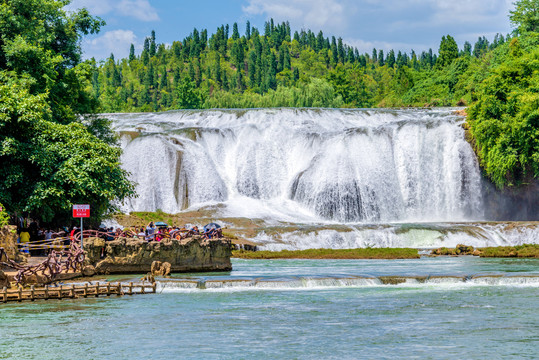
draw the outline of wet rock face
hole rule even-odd
[[[531,180],[527,185],[523,185],[519,187],[513,188],[509,187],[502,191],[498,190],[490,182],[485,182],[483,186],[483,190],[485,206],[485,218],[490,220],[501,221],[505,220],[518,221],[539,221],[539,180]]]
[[[193,237],[181,241],[166,239],[160,242],[147,242],[142,240],[122,238],[108,242],[95,238],[85,239],[84,246],[87,263],[94,266],[97,274],[126,273],[150,273],[153,261],[166,262],[170,263],[170,272],[230,271],[232,266],[230,260],[231,252],[230,240],[224,239],[207,240],[200,236]]]

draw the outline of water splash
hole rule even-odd
[[[473,286],[532,287],[539,288],[539,276],[535,275],[501,276],[494,275],[470,276],[452,276],[399,276],[365,277],[352,276],[342,277],[292,277],[214,280],[199,280],[198,283],[192,280],[170,280],[158,283],[158,292],[169,292],[167,293],[202,291],[218,292],[275,290],[279,291],[300,290],[319,290],[337,288],[352,288],[387,287],[422,288],[446,290]]]
[[[453,221],[483,217],[481,179],[476,159],[470,146],[465,140],[460,118],[448,110],[393,110],[389,111],[335,110],[264,109],[240,111],[179,111],[154,114],[110,114],[116,130],[124,135],[123,167],[131,173],[139,197],[126,204],[125,211],[154,211],[158,209],[171,213],[212,204],[223,204],[223,216],[252,217],[254,211],[269,219],[284,221],[301,220],[340,222]]]

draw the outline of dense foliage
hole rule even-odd
[[[539,35],[538,31],[539,17],[539,0],[526,0],[517,3],[516,8],[511,17],[512,22],[516,25],[520,35],[500,49],[494,52],[489,60],[491,67],[486,78],[477,87],[475,94],[477,101],[470,107],[468,121],[478,155],[484,169],[498,187],[521,185],[539,178]]]
[[[26,212],[45,221],[59,221],[69,218],[72,203],[90,203],[95,218],[99,218],[106,211],[111,209],[111,203],[133,194],[133,186],[128,182],[126,174],[119,166],[120,149],[110,145],[111,133],[107,122],[94,117],[82,117],[81,114],[93,114],[97,108],[97,99],[92,95],[90,82],[91,68],[88,63],[81,63],[79,42],[82,35],[97,32],[103,24],[101,20],[91,17],[85,9],[69,15],[62,9],[69,1],[43,0],[2,0],[0,4],[0,120],[0,200],[11,214]]]

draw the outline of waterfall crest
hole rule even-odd
[[[131,180],[136,181],[138,197],[126,204],[126,211],[154,211],[158,209],[175,214],[184,209],[219,204],[227,216],[250,217],[256,215],[281,221],[354,222],[457,221],[483,218],[483,202],[481,192],[481,177],[476,158],[470,146],[465,140],[461,117],[454,115],[451,109],[417,110],[258,109],[245,110],[174,111],[156,114],[107,114],[121,135],[124,153],[122,157],[123,167],[131,173]]]

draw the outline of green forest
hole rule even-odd
[[[276,24],[271,20],[265,23],[263,33],[246,22],[244,33],[240,35],[238,24],[220,26],[211,36],[207,30],[195,30],[182,41],[175,41],[168,47],[156,42],[155,32],[146,38],[141,55],[136,54],[132,44],[129,58],[117,60],[113,56],[95,67],[92,83],[94,92],[105,112],[158,111],[187,108],[313,107],[349,107],[358,108],[377,107],[465,105],[473,101],[473,89],[484,66],[484,59],[511,39],[510,35],[496,35],[492,42],[482,36],[473,45],[467,41],[461,50],[451,35],[442,36],[439,51],[435,53],[431,49],[420,54],[378,50],[374,49],[369,53],[360,54],[357,49],[344,44],[341,38],[325,37],[322,31],[303,30],[292,33],[289,23]]]
[[[220,26],[213,34],[195,29],[184,39],[168,46],[158,43],[154,31],[146,38],[142,52],[136,55],[133,44],[128,58],[116,60],[112,54],[106,61],[82,60],[81,41],[86,35],[98,33],[105,23],[84,9],[74,12],[64,11],[69,0],[0,0],[0,130],[0,204],[11,214],[26,212],[38,214],[44,221],[68,219],[72,203],[90,203],[96,221],[127,197],[134,196],[134,186],[120,166],[121,152],[108,122],[97,114],[104,112],[160,111],[175,109],[284,107],[341,107],[468,106],[467,131],[485,172],[499,188],[524,185],[539,177],[539,0],[518,0],[509,16],[515,32],[507,35],[499,34],[491,40],[482,37],[460,49],[451,35],[442,36],[438,52],[407,53],[375,49],[363,55],[340,39],[309,30],[293,32],[288,23],[276,24],[270,19],[261,31],[246,22],[241,33],[238,24]]]

